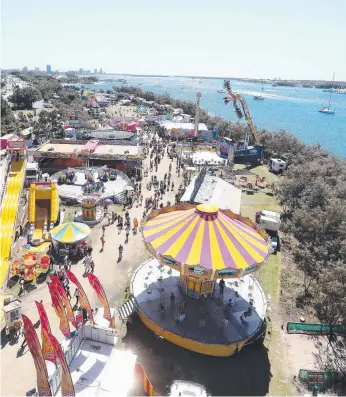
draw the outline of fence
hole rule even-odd
[[[99,328],[96,326],[93,328],[87,325],[80,327],[76,332],[73,338],[68,341],[68,345],[64,353],[65,358],[68,366],[70,365],[78,350],[84,339],[88,339],[97,342],[108,344],[114,346],[116,342],[117,337],[113,331],[114,330],[108,329]],[[53,397],[57,392],[60,386],[61,382],[62,369],[59,363],[53,374],[49,378],[49,382],[51,390]]]
[[[287,322],[287,334],[299,334],[318,335],[316,336],[333,334],[338,335],[346,335],[346,328],[341,325],[336,324],[336,325],[312,324],[299,323]]]
[[[67,365],[70,365],[84,338],[84,331],[86,327],[82,326],[76,332],[72,340],[71,339],[67,349],[64,353]],[[60,386],[61,382],[62,369],[59,363],[53,374],[49,378],[49,383],[53,397],[57,392]]]

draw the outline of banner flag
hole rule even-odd
[[[89,302],[84,290],[80,283],[76,277],[71,271],[67,270],[66,273],[69,280],[75,284],[79,291],[79,302],[82,307],[86,310],[92,323],[93,323],[93,316]]]
[[[44,359],[52,362],[56,365],[56,360],[54,348],[51,343],[49,338],[49,334],[51,334],[51,331],[49,321],[44,307],[43,304],[39,303],[40,302],[35,301],[39,315],[40,319],[41,327],[42,351]]]
[[[42,353],[41,346],[38,339],[36,332],[30,319],[22,313],[23,327],[23,332],[29,349],[32,355],[34,362],[36,370],[37,376],[37,388],[39,396],[52,396],[50,387],[48,379],[47,367]]]
[[[71,397],[75,396],[75,392],[70,371],[65,359],[65,357],[60,345],[57,340],[53,335],[50,335],[50,339],[52,344],[54,347],[56,356],[59,360],[61,364],[62,371],[61,380],[61,395],[64,396],[71,396]]]
[[[62,301],[65,306],[67,318],[73,325],[76,329],[76,323],[71,304],[63,287],[60,281],[57,276],[51,275],[50,274],[50,278],[56,289]]]
[[[60,329],[64,336],[65,336],[70,339],[70,330],[69,325],[65,311],[56,289],[53,283],[46,283],[48,284],[48,288],[51,296],[52,302],[52,304],[55,310],[56,314],[60,320]]]
[[[99,280],[94,274],[88,273],[87,272],[87,277],[91,286],[92,286],[97,295],[97,296],[104,308],[104,318],[109,321],[111,321],[111,315],[108,301],[106,295],[102,286]]]

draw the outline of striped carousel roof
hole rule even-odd
[[[261,263],[268,256],[268,244],[264,237],[265,233],[257,231],[259,227],[247,218],[243,218],[229,211],[223,211],[210,204],[201,204],[196,207],[187,205],[187,209],[160,213],[149,220],[144,227],[143,234],[145,242],[159,254],[169,256],[179,262],[189,265],[197,265],[209,269],[218,270],[227,268],[240,269],[245,269],[257,263]]]
[[[89,226],[83,223],[73,222],[65,223],[60,225],[56,227],[51,231],[51,235],[52,239],[62,243],[71,244],[82,240],[88,237],[91,232],[91,230]]]

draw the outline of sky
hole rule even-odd
[[[334,71],[336,80],[346,80],[346,0],[236,0],[176,0],[172,1],[152,0],[82,0],[2,0],[1,47],[1,68],[39,67],[42,71],[50,63],[54,71],[101,68],[108,73],[211,76],[225,77],[300,79],[312,79],[331,80]]]

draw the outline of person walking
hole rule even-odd
[[[74,293],[74,297],[76,298],[76,305],[78,305],[79,301],[79,291],[77,287]]]
[[[129,236],[129,230],[127,230],[126,233],[126,237],[125,244],[128,244]]]
[[[70,291],[70,288],[68,284],[66,287],[66,294],[69,300],[71,300],[72,299]]]
[[[104,236],[102,235],[100,239],[102,246],[101,251],[103,251],[104,250],[105,240]]]
[[[106,235],[105,234],[105,225],[102,225],[102,234],[103,232],[102,236]]]
[[[137,218],[134,218],[133,222],[134,228],[134,232],[136,235],[138,226],[138,222]]]
[[[24,339],[20,347],[22,349],[24,349],[27,344],[27,342],[25,336],[24,330],[23,329],[22,335]]]
[[[225,282],[223,278],[219,281],[220,295],[222,298],[224,294],[224,292]]]
[[[91,268],[90,273],[94,274],[92,273],[94,273],[95,265],[94,261],[92,260],[91,259],[90,266],[90,270]]]
[[[83,263],[84,261],[85,269],[85,274],[89,272],[89,268],[91,261],[92,260],[91,255],[87,255],[84,260]]]

